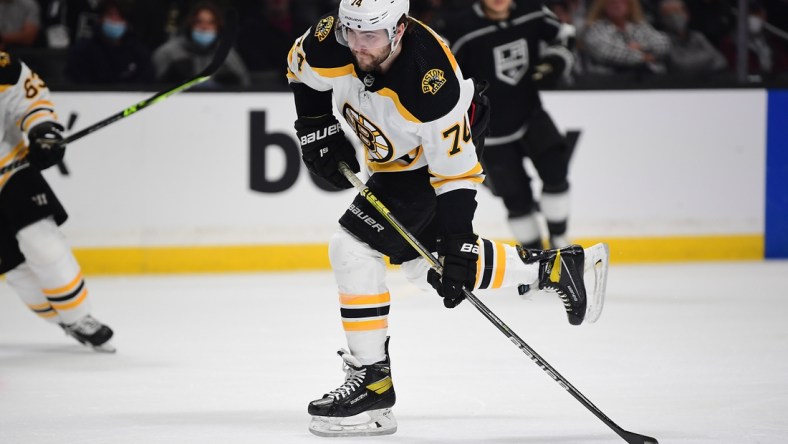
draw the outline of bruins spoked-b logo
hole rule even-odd
[[[358,137],[366,148],[369,154],[368,158],[371,162],[380,163],[384,163],[390,161],[394,154],[394,148],[389,139],[383,133],[380,128],[346,103],[343,108],[343,115]]]
[[[443,71],[439,69],[432,69],[426,73],[422,80],[422,89],[423,93],[427,93],[436,94],[439,89],[446,83],[446,79]]]
[[[321,43],[329,35],[334,23],[334,16],[330,16],[322,19],[316,26],[315,35]]]
[[[7,52],[0,51],[0,68],[3,68],[9,65],[10,65],[11,61],[10,56]]]

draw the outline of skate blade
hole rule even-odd
[[[591,323],[596,322],[601,315],[604,306],[604,302],[606,294],[606,287],[610,253],[607,243],[599,243],[585,250],[585,272],[593,271],[595,279],[593,292],[587,295],[587,304],[584,322]]]
[[[397,423],[395,418],[391,409],[381,409],[379,410],[373,410],[351,417],[335,417],[313,416],[309,426],[309,431],[316,436],[325,437],[344,437],[367,436],[377,436],[393,434],[397,431]]]
[[[116,349],[110,342],[106,342],[106,343],[96,346],[95,346],[88,344],[93,350],[100,353],[104,353],[111,354],[116,353]]]

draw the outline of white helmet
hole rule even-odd
[[[409,0],[341,0],[338,13],[339,23],[336,29],[336,36],[339,42],[347,46],[347,30],[372,31],[384,29],[387,33],[393,49],[396,35],[397,25],[402,16],[408,14],[409,8]]]

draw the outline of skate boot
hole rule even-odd
[[[313,417],[309,426],[310,432],[318,436],[327,437],[372,436],[394,434],[398,426],[391,409],[396,399],[391,377],[387,339],[386,346],[386,359],[371,365],[363,365],[352,355],[343,349],[337,353],[343,358],[343,368],[347,375],[344,383],[321,398],[310,402],[307,412]]]
[[[557,250],[530,250],[518,246],[518,251],[522,260],[526,263],[539,263],[538,287],[555,291],[562,300],[564,304],[570,324],[579,325],[585,322],[594,323],[600,316],[604,301],[607,274],[609,259],[609,250],[606,244],[601,243],[593,246],[586,250],[578,245],[573,245]],[[584,280],[584,272],[593,270],[595,278],[593,292],[587,292]]]
[[[66,333],[85,345],[91,346],[95,351],[109,353],[114,353],[116,350],[109,342],[113,335],[113,331],[108,326],[104,325],[91,316],[87,315],[76,322],[72,324],[60,324]]]

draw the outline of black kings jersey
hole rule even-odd
[[[467,114],[474,92],[473,80],[465,80],[457,63],[446,44],[427,26],[415,20],[410,20],[401,42],[401,51],[386,74],[362,72],[355,64],[350,49],[338,43],[334,35],[337,18],[336,13],[324,17],[295,42],[288,56],[288,78],[290,82],[298,82],[318,91],[333,91],[334,104],[366,148],[367,167],[374,173],[392,173],[415,170],[428,165],[433,187],[438,195],[456,189],[474,189],[484,178],[472,140]]]
[[[509,18],[503,21],[494,21],[485,17],[479,2],[452,17],[447,17],[445,29],[440,32],[447,40],[465,75],[490,82],[491,86],[487,92],[492,106],[490,132],[486,144],[493,145],[515,140],[524,134],[524,125],[535,110],[541,107],[537,88],[532,78],[535,66],[540,58],[540,42],[551,42],[557,39],[562,26],[553,13],[538,2],[522,1],[516,2]]]

